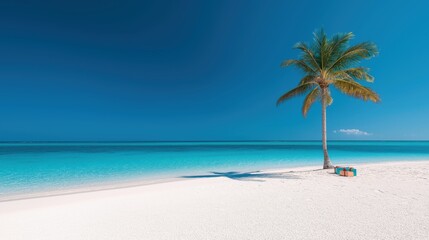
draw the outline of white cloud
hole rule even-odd
[[[373,134],[357,129],[338,129],[340,130],[335,130],[334,133],[344,134],[347,135],[364,136],[372,135]]]

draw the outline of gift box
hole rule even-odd
[[[336,166],[334,169],[336,174],[339,174],[339,176],[344,169],[347,171],[349,171],[353,172],[354,177],[355,176],[357,176],[357,170],[355,168],[349,167],[344,167]]]

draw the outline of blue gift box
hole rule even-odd
[[[335,167],[335,172],[336,174],[340,174],[341,171],[343,171],[343,169],[346,169],[346,171],[350,171],[350,167],[337,167],[336,169]],[[357,176],[357,170],[354,168],[352,168],[351,171],[353,172],[354,176]]]

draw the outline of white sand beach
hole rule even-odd
[[[334,170],[322,170],[312,171],[311,167],[244,174],[221,174],[217,177],[199,177],[178,181],[109,190],[4,202],[0,202],[0,239],[8,240],[23,239],[42,240],[57,239],[154,239],[158,240],[165,239],[429,239],[429,161],[413,162],[386,163],[358,165],[358,176],[350,178],[330,174]]]

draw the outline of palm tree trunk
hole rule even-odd
[[[325,88],[323,88],[322,97],[322,141],[324,157],[324,161],[323,168],[326,169],[333,168],[333,166],[329,158],[327,147],[327,139],[326,120],[326,109],[327,105],[326,100],[327,89]]]

